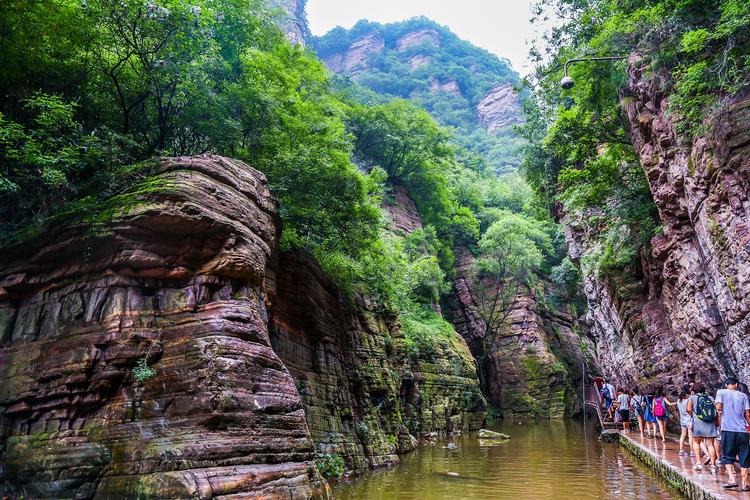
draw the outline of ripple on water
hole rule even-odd
[[[400,465],[391,469],[369,472],[354,480],[337,485],[334,491],[336,499],[415,499],[533,499],[661,499],[680,498],[678,494],[647,470],[636,464],[615,444],[600,444],[592,427],[585,432],[581,423],[573,421],[540,421],[519,426],[506,421],[492,429],[512,435],[511,440],[491,445],[479,442],[474,435],[461,436],[455,439],[456,449],[445,448],[445,443],[424,446],[403,458]]]

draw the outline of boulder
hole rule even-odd
[[[506,440],[512,438],[506,434],[493,431],[486,429],[480,429],[477,436],[481,439]]]

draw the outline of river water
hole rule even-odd
[[[441,441],[433,445],[423,445],[417,450],[402,457],[401,464],[393,468],[368,472],[352,480],[341,482],[334,489],[335,499],[399,500],[516,499],[640,499],[664,499],[681,498],[678,493],[631,457],[616,444],[601,443],[593,426],[587,426],[586,433],[581,422],[541,420],[520,425],[506,420],[491,429],[511,435],[511,440],[498,443],[479,442],[475,433],[455,438],[455,449],[446,448],[448,441]]]

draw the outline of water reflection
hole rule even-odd
[[[522,425],[506,422],[493,428],[511,435],[512,440],[496,443],[478,440],[475,436],[456,437],[454,450],[446,446],[447,442],[424,446],[412,454],[402,457],[402,464],[392,469],[370,472],[353,481],[340,484],[333,490],[337,499],[479,499],[524,498],[561,500],[570,498],[655,499],[679,498],[676,493],[645,469],[639,466],[615,444],[603,444],[598,441],[595,430],[590,428],[584,433],[582,423],[570,421],[541,421]]]

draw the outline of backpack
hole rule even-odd
[[[611,394],[607,386],[605,385],[604,385],[601,390],[601,396],[606,399],[613,399]]]
[[[697,401],[694,410],[694,414],[701,420],[708,423],[713,423],[717,418],[717,411],[715,406],[708,395],[704,394],[699,394],[697,397]]]
[[[646,411],[647,403],[646,397],[642,395],[640,395],[633,398],[634,399],[638,398],[634,404],[634,406],[637,405],[637,409],[640,414],[644,415]]]
[[[664,403],[664,399],[663,397],[659,397],[654,399],[654,416],[658,417],[662,417],[666,415],[666,409]]]

